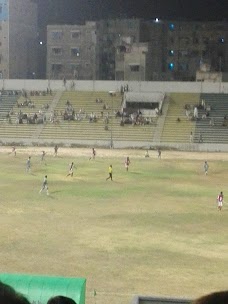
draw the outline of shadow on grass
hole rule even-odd
[[[57,199],[56,198],[55,196],[49,194],[48,197],[49,198],[53,200]]]
[[[50,192],[53,194],[54,194],[62,192],[61,190],[57,190],[55,191]],[[50,193],[49,195],[49,197],[51,197]]]
[[[140,175],[142,174],[142,172],[130,171],[129,170],[129,174]]]

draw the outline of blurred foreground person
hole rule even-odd
[[[56,296],[51,298],[50,298],[47,303],[48,304],[77,304],[73,299],[63,296]]]
[[[192,302],[192,304],[228,304],[228,290],[226,291],[222,291],[209,294],[201,297]]]
[[[0,303],[3,304],[30,304],[30,302],[21,294],[15,291],[11,286],[7,285],[0,281]]]

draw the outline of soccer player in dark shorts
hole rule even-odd
[[[125,165],[126,171],[128,171],[130,163],[130,160],[128,156],[125,161]]]
[[[55,145],[54,150],[54,157],[56,157],[58,153],[58,147],[59,146]]]
[[[46,160],[45,159],[46,152],[44,151],[42,151],[41,160],[42,161]]]
[[[89,160],[94,159],[95,159],[96,155],[96,151],[95,148],[92,148],[92,155],[89,159]]]

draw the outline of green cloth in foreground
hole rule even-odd
[[[51,297],[60,295],[65,296],[71,298],[78,304],[85,304],[85,299],[86,279],[82,278],[57,277],[47,276],[29,275],[19,274],[0,274],[0,281],[13,287],[17,291],[23,294],[33,304],[46,304]]]

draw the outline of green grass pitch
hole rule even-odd
[[[83,277],[87,278],[87,303],[129,303],[135,294],[170,296],[177,297],[194,297],[217,290],[228,289],[228,198],[226,204],[228,173],[228,161],[213,160],[209,161],[209,175],[205,176],[203,170],[203,161],[196,159],[162,159],[134,156],[133,150],[130,156],[131,162],[128,173],[125,169],[124,162],[125,154],[102,157],[89,161],[87,156],[75,156],[61,155],[55,159],[52,155],[46,155],[46,164],[41,162],[41,154],[31,156],[32,169],[30,174],[26,173],[26,160],[29,154],[25,152],[16,156],[0,153],[0,221],[1,225],[0,236],[0,248],[1,272],[35,273],[52,275]],[[216,198],[219,191],[224,191],[225,201],[222,212],[217,211]],[[47,173],[48,177],[50,195],[39,194],[43,179]],[[75,164],[74,177],[66,177],[69,165],[73,160]],[[107,180],[109,164],[113,164],[113,182]],[[97,292],[96,298],[93,297],[94,288]]]

